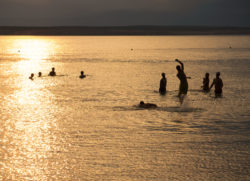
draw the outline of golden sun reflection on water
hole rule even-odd
[[[52,47],[49,41],[47,40],[40,39],[34,38],[29,38],[27,39],[17,39],[15,43],[16,45],[14,46],[19,47],[18,53],[19,51],[20,55],[23,59],[30,60],[40,61],[45,59],[48,58],[49,54],[50,50],[51,52],[51,47]]]
[[[4,153],[4,158],[7,160],[3,166],[4,171],[1,175],[4,180],[18,180],[25,177],[28,180],[41,180],[46,179],[46,174],[51,170],[51,166],[49,162],[53,154],[53,150],[61,150],[55,144],[57,128],[56,118],[52,116],[57,106],[52,101],[54,97],[53,95],[46,87],[50,80],[45,78],[47,77],[38,78],[37,74],[49,57],[49,43],[43,40],[37,39],[20,39],[16,40],[17,46],[21,48],[19,52],[21,59],[20,61],[14,63],[10,70],[17,73],[17,75],[10,79],[9,84],[14,86],[15,90],[6,100],[6,105],[11,108],[8,112],[9,118],[5,123],[6,128],[5,133],[4,144],[8,153]],[[35,73],[35,79],[31,80],[28,78],[31,73]]]
[[[42,65],[48,63],[47,60],[50,58],[51,54],[50,52],[53,52],[53,44],[47,39],[42,39],[31,37],[27,37],[27,38],[15,40],[14,45],[15,49],[18,49],[18,56],[20,57],[20,61],[17,63],[16,68],[17,72],[20,74],[27,76],[28,73],[32,73],[41,71]]]

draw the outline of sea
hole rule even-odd
[[[141,181],[164,180],[206,180],[250,180],[250,36],[243,35],[227,36],[214,36],[209,36],[0,36],[0,180],[57,180],[61,181],[88,180],[137,180]],[[210,85],[215,77],[216,72],[220,72],[224,84],[222,97],[218,98],[214,96],[214,88],[208,93],[201,92],[201,87],[205,73],[210,73]],[[181,101],[178,96],[179,80],[176,76],[177,72],[175,58],[183,62],[188,79],[189,89],[188,94]],[[162,72],[166,73],[167,83],[167,93],[161,96],[158,92]],[[157,109],[145,109],[137,107],[140,101],[157,104]],[[47,76],[54,66],[57,76],[52,77]],[[83,80],[79,78],[81,70],[87,75]],[[31,72],[35,75],[33,80],[29,79]],[[39,72],[43,73],[41,77],[37,77]]]

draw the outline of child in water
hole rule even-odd
[[[160,86],[159,90],[160,94],[164,95],[166,92],[167,78],[166,80],[165,73],[162,73],[162,77],[160,81]]]
[[[206,73],[205,76],[205,78],[203,78],[203,86],[202,87],[204,92],[209,92],[210,88],[209,90],[209,73]]]

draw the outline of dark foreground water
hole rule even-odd
[[[131,37],[127,36],[97,37],[52,37],[0,36],[0,180],[250,180],[250,40],[250,36],[183,36]],[[223,98],[215,98],[213,92],[206,94],[199,90],[205,73],[209,72],[211,81],[219,70],[224,83]],[[190,90],[182,105],[177,97],[179,83],[176,74],[174,58],[178,58],[184,62],[186,74],[192,78],[188,81]],[[165,72],[168,80],[168,92],[164,97],[157,93],[162,72]],[[140,100],[157,104],[159,108],[151,110],[138,109],[134,105],[138,104]],[[57,77],[47,77],[51,67],[56,67]],[[82,80],[78,78],[82,69],[89,76]],[[28,79],[32,72],[36,75],[33,81]],[[41,78],[36,77],[39,70],[44,74]]]

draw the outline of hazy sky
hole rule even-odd
[[[81,26],[128,25],[204,25],[227,26],[250,26],[250,0],[0,0],[0,26],[17,26],[21,25],[30,26],[64,26],[70,25]]]

